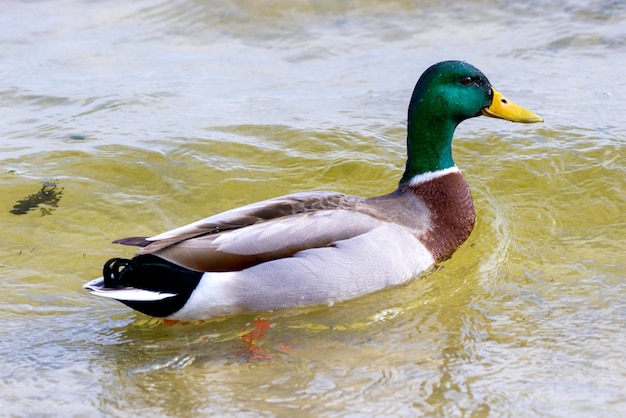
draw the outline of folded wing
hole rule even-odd
[[[139,254],[153,254],[192,270],[210,272],[238,271],[267,261],[291,256],[302,250],[332,246],[338,241],[345,240],[365,233],[382,224],[375,214],[364,212],[362,206],[363,198],[335,193],[299,193],[268,200],[228,211],[146,239],[129,238],[116,241],[125,244],[143,246]]]

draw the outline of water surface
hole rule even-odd
[[[275,1],[268,5],[252,1],[52,1],[3,3],[0,19],[0,153],[1,223],[0,272],[4,288],[0,301],[0,404],[9,416],[225,416],[377,416],[620,416],[626,407],[626,361],[624,357],[626,315],[624,101],[626,85],[621,74],[626,62],[626,8],[621,1],[526,2],[489,1],[439,2],[383,1]],[[132,256],[132,250],[108,244],[123,236],[151,235],[238,205],[301,190],[334,190],[369,196],[393,191],[404,166],[406,106],[415,82],[425,68],[443,59],[464,59],[482,69],[500,92],[545,116],[545,124],[526,126],[485,118],[467,121],[458,128],[453,156],[472,187],[479,219],[470,240],[432,274],[404,286],[336,306],[247,315],[188,325],[171,325],[152,320],[117,303],[88,296],[80,286],[97,275],[108,256]],[[24,215],[10,212],[17,202],[39,193],[45,184],[56,184],[58,201],[45,200]],[[244,341],[259,319],[270,325],[252,352]]]

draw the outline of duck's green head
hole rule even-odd
[[[483,115],[523,123],[543,122],[543,118],[531,111],[515,104],[507,99],[494,89],[484,74],[472,65],[461,61],[444,61],[432,66],[425,71],[416,84],[408,110],[408,134],[407,138],[408,152],[407,167],[400,183],[409,181],[416,175],[453,167],[451,148],[452,136],[457,125],[466,119]]]

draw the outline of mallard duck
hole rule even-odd
[[[522,123],[543,122],[543,117],[510,101],[493,88],[483,73],[472,65],[459,61],[445,61],[433,65],[424,72],[415,86],[408,109],[407,158],[405,171],[396,190],[386,195],[367,198],[332,192],[306,192],[291,194],[236,208],[149,238],[137,237],[121,239],[113,242],[141,247],[133,259],[113,258],[105,263],[102,276],[83,286],[96,295],[115,299],[136,310],[152,316],[180,320],[206,319],[244,312],[259,312],[314,305],[330,305],[402,284],[430,270],[439,262],[449,257],[469,236],[474,226],[475,214],[469,187],[452,158],[451,143],[456,126],[464,120],[482,115]]]

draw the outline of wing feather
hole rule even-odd
[[[291,256],[302,250],[331,246],[338,241],[349,239],[367,232],[380,225],[381,221],[362,213],[345,210],[334,210],[305,213],[284,217],[238,229],[220,233],[192,238],[154,252],[154,254],[180,265],[199,271],[237,271],[267,261]]]
[[[334,246],[337,242],[350,239],[368,232],[387,222],[403,225],[418,236],[429,228],[429,216],[426,208],[409,193],[397,191],[392,194],[371,199],[338,193],[310,192],[292,194],[236,208],[148,238],[128,238],[116,241],[124,244],[140,246],[139,254],[154,254],[169,261],[193,270],[208,272],[239,271],[264,262],[292,256],[303,250]]]
[[[357,197],[336,193],[314,192],[306,192],[288,195],[259,202],[226,211],[146,239],[150,244],[144,246],[140,253],[152,253],[167,247],[192,238],[234,230],[280,218],[297,214],[315,211],[321,209],[333,209],[356,206],[362,199]],[[130,245],[134,245],[134,241],[130,241]],[[125,244],[125,239],[119,241]]]
[[[381,223],[370,211],[363,198],[338,193],[316,192],[306,192],[288,195],[255,203],[227,211],[157,235],[149,238],[134,237],[117,240],[121,244],[140,246],[139,254],[154,254],[174,263],[198,271],[237,271],[273,259],[288,257],[304,249],[330,246],[335,242],[363,234]]]

